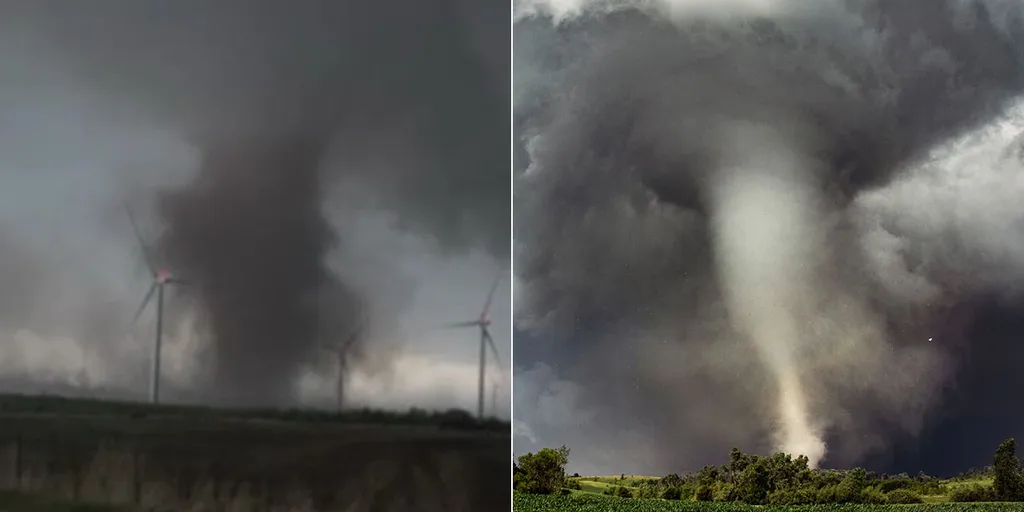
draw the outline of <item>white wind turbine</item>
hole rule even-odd
[[[143,254],[144,261],[153,278],[153,282],[136,311],[132,321],[133,326],[155,294],[157,298],[156,313],[156,328],[151,365],[151,370],[149,390],[149,399],[151,403],[159,403],[161,368],[164,287],[171,284],[182,285],[188,284],[173,276],[166,267],[157,267],[150,249],[143,239],[141,233],[129,207],[125,204],[126,211]]]
[[[499,368],[501,364],[497,350],[489,330],[491,319],[489,315],[489,310],[495,292],[500,279],[500,275],[495,278],[480,314],[475,320],[448,324],[444,327],[453,328],[463,328],[478,327],[480,334],[479,371],[478,394],[478,418],[484,418],[485,389],[486,347],[490,346],[492,353]]]
[[[344,407],[344,389],[345,381],[348,371],[348,357],[352,348],[361,338],[367,323],[367,316],[364,312],[360,317],[351,333],[337,345],[322,347],[327,351],[331,353],[336,359],[338,372],[336,386],[336,407],[339,412],[343,411]]]

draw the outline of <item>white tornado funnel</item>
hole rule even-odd
[[[806,301],[812,299],[814,269],[822,246],[820,233],[816,228],[817,211],[814,204],[817,194],[806,162],[767,127],[740,125],[731,128],[729,150],[711,185],[712,223],[719,275],[733,325],[753,342],[761,358],[771,371],[777,384],[775,443],[777,449],[795,455],[806,455],[815,467],[825,454],[825,446],[811,419],[798,357],[801,348],[806,342]]]

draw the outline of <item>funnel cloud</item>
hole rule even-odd
[[[327,269],[325,258],[333,242],[333,232],[319,209],[321,198],[316,157],[325,153],[324,141],[274,141],[255,147],[221,148],[207,154],[198,186],[165,196],[162,213],[168,222],[163,241],[170,258],[195,284],[212,340],[213,388],[222,402],[255,405],[286,405],[295,401],[288,393],[304,362],[354,329],[360,305],[353,291],[329,305],[320,304],[321,290],[346,286]],[[350,316],[344,324],[318,322],[320,316]],[[341,328],[336,332],[323,332],[329,324]]]
[[[970,345],[970,305],[995,294],[1008,301],[1019,289],[1014,279],[989,279],[985,274],[1018,275],[1024,256],[1015,226],[1024,212],[1007,200],[986,204],[978,187],[1016,188],[1021,165],[1018,115],[1024,86],[1024,8],[1012,2],[754,1],[714,2],[676,1],[524,2],[517,5],[514,118],[519,144],[516,198],[516,273],[523,290],[517,308],[516,372],[547,375],[548,389],[515,394],[515,416],[525,443],[573,445],[578,464],[597,474],[685,470],[720,461],[732,445],[756,451],[780,450],[808,455],[812,464],[846,465],[869,459],[902,438],[919,436],[942,409],[945,388],[955,387],[963,350]],[[586,427],[544,423],[560,405],[593,419]]]

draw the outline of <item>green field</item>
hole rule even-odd
[[[518,512],[734,512],[787,512],[791,511],[810,512],[876,512],[913,511],[928,512],[1016,512],[1024,510],[1024,503],[947,503],[912,505],[876,505],[842,504],[816,505],[787,507],[755,506],[736,503],[724,503],[681,501],[671,501],[652,499],[624,499],[604,496],[583,492],[579,492],[567,496],[551,495],[535,495],[519,493],[513,494],[514,510]]]
[[[625,479],[621,476],[604,476],[582,477],[577,479],[581,486],[581,491],[589,493],[602,494],[608,489],[620,486],[633,487],[637,485],[639,481],[651,479],[652,477],[629,475],[625,475]]]
[[[570,479],[579,484],[579,489],[566,496],[515,493],[515,510],[526,512],[538,511],[595,512],[599,511],[646,512],[698,511],[806,511],[810,512],[851,511],[877,512],[898,510],[943,511],[953,512],[962,511],[1024,511],[1024,503],[950,503],[948,492],[958,487],[977,484],[992,485],[992,478],[981,478],[966,480],[946,480],[941,482],[940,488],[943,494],[921,496],[925,503],[917,505],[869,504],[839,504],[794,506],[754,506],[738,503],[699,502],[684,500],[673,501],[658,499],[621,498],[605,494],[621,486],[639,492],[644,481],[659,480],[655,477],[632,475],[613,476],[581,476]]]
[[[612,486],[623,486],[632,487],[636,486],[642,481],[657,479],[657,477],[634,475],[620,475],[618,476],[590,476],[580,477],[581,481],[586,480]]]

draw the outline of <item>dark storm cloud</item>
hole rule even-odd
[[[660,447],[647,469],[670,470],[718,460],[732,444],[767,450],[765,388],[773,387],[743,338],[728,321],[711,241],[709,193],[721,167],[774,145],[759,139],[735,146],[729,138],[736,127],[768,126],[774,138],[798,154],[810,171],[800,179],[820,192],[822,216],[813,221],[826,232],[827,253],[821,286],[834,292],[824,310],[841,312],[835,326],[826,314],[817,328],[849,334],[860,318],[884,331],[897,330],[892,361],[877,361],[856,346],[832,347],[803,355],[813,362],[832,423],[834,461],[845,462],[887,442],[878,425],[889,415],[897,428],[916,431],[938,385],[947,375],[945,355],[907,340],[907,333],[924,333],[952,295],[925,306],[920,296],[902,303],[881,286],[865,258],[856,218],[846,210],[861,192],[887,185],[897,171],[947,139],[993,120],[1024,88],[1024,29],[1019,4],[947,1],[916,2],[821,2],[812,7],[781,1],[768,13],[700,16],[687,12],[684,1],[675,17],[627,8],[587,10],[558,24],[542,17],[525,17],[516,23],[516,124],[523,147],[517,196],[516,269],[526,288],[523,324],[545,333],[547,356],[563,362],[562,376],[587,390],[574,406],[605,412],[590,428],[552,435],[575,436],[624,454],[638,448],[616,445],[614,432],[642,426],[656,430],[649,443]],[[917,374],[917,382],[894,377],[883,385],[880,376]],[[842,383],[829,382],[830,373],[844,374]],[[863,330],[857,336],[878,337]]]
[[[190,293],[197,297],[213,344],[213,381],[223,401],[279,404],[291,399],[291,379],[323,340],[335,340],[353,326],[321,321],[324,313],[352,319],[361,306],[349,286],[327,269],[324,257],[339,242],[323,217],[321,206],[336,200],[336,187],[362,186],[372,190],[372,207],[394,211],[403,228],[435,237],[446,250],[483,247],[502,260],[508,252],[507,138],[506,65],[500,64],[507,39],[491,26],[498,4],[449,0],[392,3],[308,1],[293,2],[105,1],[84,3],[42,2],[6,3],[0,16],[27,31],[44,35],[85,87],[115,98],[138,116],[169,127],[198,148],[202,165],[193,183],[161,193],[159,210],[167,229],[158,246],[168,264],[195,283]]]
[[[120,2],[112,0],[87,4],[54,2],[23,3],[21,25],[43,31],[65,53],[72,67],[97,87],[178,128],[201,147],[234,141],[344,134],[335,142],[344,153],[358,154],[388,172],[371,177],[387,205],[399,212],[410,226],[426,229],[448,243],[465,244],[483,240],[497,255],[507,252],[507,183],[501,180],[507,165],[507,140],[494,137],[507,118],[507,54],[507,38],[490,25],[498,8],[495,2],[463,2],[444,0],[384,5],[376,2],[338,2],[311,0],[292,2],[159,2]],[[418,150],[415,161],[400,160],[407,168],[385,165],[402,155],[361,154],[360,149],[384,147],[397,152]],[[336,172],[359,172],[361,168],[351,167]]]

